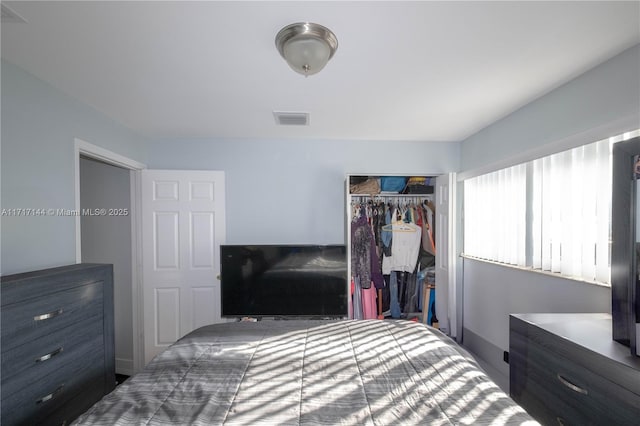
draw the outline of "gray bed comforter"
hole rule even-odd
[[[185,336],[153,360],[143,371],[126,381],[75,421],[80,425],[214,425],[299,424],[320,425],[479,424],[535,424],[528,415],[493,383],[465,351],[443,334],[425,325],[409,321],[314,321],[273,321],[224,323],[203,327]]]

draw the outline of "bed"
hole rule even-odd
[[[529,416],[491,381],[469,355],[449,338],[435,329],[413,321],[347,320],[273,320],[269,321],[224,323],[206,326],[191,332],[155,358],[142,372],[130,378],[76,420],[77,425],[151,424],[160,425],[352,424],[356,425],[439,424],[536,424]]]

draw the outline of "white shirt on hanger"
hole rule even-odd
[[[386,275],[393,271],[413,272],[416,266],[420,248],[421,240],[421,228],[413,223],[405,223],[399,222],[391,225],[393,234],[391,248],[392,253],[391,256],[383,256],[382,268],[382,272]]]

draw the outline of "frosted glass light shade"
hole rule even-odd
[[[277,34],[275,42],[279,52],[293,70],[306,76],[315,74],[324,68],[335,52],[337,48],[337,39],[333,33],[325,27],[317,24],[309,23],[297,23],[285,27]]]
[[[309,37],[298,37],[290,40],[283,46],[284,57],[291,68],[300,74],[309,75],[315,74],[324,68],[328,61],[330,56],[330,48],[324,41]]]

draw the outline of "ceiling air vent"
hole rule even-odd
[[[1,10],[1,23],[26,23],[27,21],[17,13],[4,4],[0,4]]]
[[[309,124],[309,113],[303,112],[289,112],[275,111],[273,112],[276,122],[276,124],[286,126],[303,126]]]

